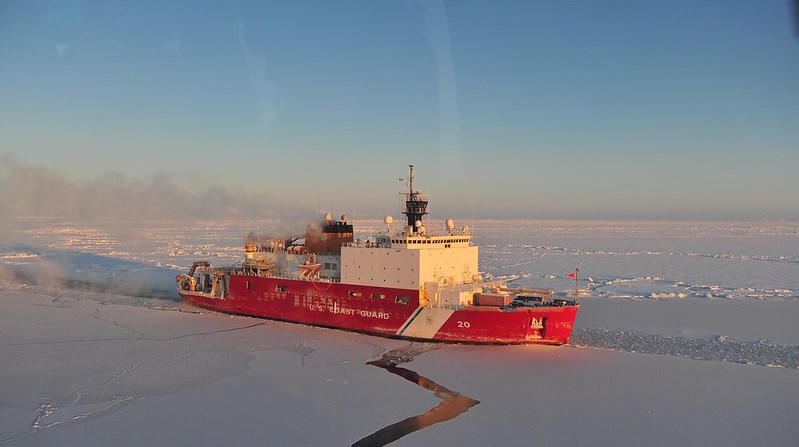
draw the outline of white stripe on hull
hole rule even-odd
[[[454,312],[454,310],[437,308],[420,307],[403,325],[401,329],[397,332],[397,335],[408,337],[415,337],[419,338],[432,339],[443,325],[450,317]]]

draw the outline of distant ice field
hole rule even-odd
[[[527,275],[521,282],[528,283],[542,280],[560,288],[560,279],[577,266],[590,295],[617,298],[658,298],[711,297],[764,299],[771,298],[796,298],[799,291],[799,224],[653,222],[649,223],[543,222],[511,222],[503,229],[503,222],[483,222],[483,234],[478,233],[477,240],[482,243],[482,265],[487,272],[499,275]]]
[[[475,242],[480,246],[480,268],[486,278],[504,279],[519,287],[551,288],[561,295],[574,295],[574,282],[566,276],[579,267],[581,296],[587,298],[677,299],[692,298],[748,300],[796,299],[799,295],[799,223],[640,222],[480,221],[464,222],[472,227]],[[138,262],[147,266],[186,270],[194,260],[207,260],[219,266],[241,262],[243,242],[249,232],[279,236],[301,235],[304,230],[303,222],[227,220],[187,221],[100,222],[89,224],[26,221],[24,227],[0,233],[0,262],[6,266],[32,265],[65,252],[90,254],[112,259]],[[385,228],[379,221],[355,222],[357,238],[367,239]],[[95,265],[72,265],[80,276],[110,267]]]
[[[590,290],[590,296],[653,298],[693,296],[737,298],[796,298],[799,292],[799,224],[787,223],[588,222],[514,221],[483,221],[471,222],[474,240],[481,248],[480,269],[490,277],[509,278],[525,285],[550,284],[559,289],[571,289],[559,280],[579,266],[583,287]],[[7,264],[25,264],[40,254],[24,248],[69,250],[183,270],[199,258],[218,264],[232,264],[241,261],[243,242],[249,232],[279,236],[301,235],[304,230],[303,222],[284,223],[272,221],[217,220],[187,221],[99,222],[94,224],[26,222],[25,228],[0,232],[0,260]],[[356,222],[356,237],[366,239],[383,230],[384,226],[376,221]]]

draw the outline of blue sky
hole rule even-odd
[[[357,215],[397,214],[397,190],[410,162],[416,165],[417,185],[430,194],[434,214],[471,217],[473,203],[477,217],[612,219],[799,219],[799,40],[789,1],[457,1],[108,2],[88,1],[0,1],[0,151],[80,185],[115,176],[131,179],[167,178],[184,191],[201,191],[213,185],[237,196],[259,196],[274,206],[316,210],[329,204]]]

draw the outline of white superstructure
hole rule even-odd
[[[471,244],[471,235],[462,234],[458,235],[430,236],[410,235],[394,236],[380,243],[370,244],[350,244],[342,247],[341,256],[341,280],[345,283],[415,289],[422,288],[428,281],[443,285],[452,285],[472,283],[478,274],[478,247]]]
[[[409,190],[405,192],[407,224],[398,232],[392,232],[393,217],[387,216],[385,221],[389,230],[372,242],[344,244],[341,248],[341,282],[367,286],[378,286],[420,290],[424,304],[432,307],[449,308],[472,305],[475,293],[481,291],[482,285],[478,270],[478,247],[472,244],[468,226],[456,231],[453,219],[447,219],[444,232],[435,234],[423,225],[422,218],[427,212],[427,198],[413,187],[413,166],[410,165]]]

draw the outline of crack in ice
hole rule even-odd
[[[180,335],[171,337],[156,338],[148,337],[129,337],[85,339],[62,340],[35,342],[7,343],[0,343],[0,347],[17,346],[51,345],[110,341],[108,342],[125,341],[169,341],[193,337],[218,334],[249,329],[266,324],[265,321],[244,326],[211,331],[200,332]]]
[[[411,370],[396,365],[409,362],[422,353],[440,348],[435,343],[410,343],[412,344],[384,353],[380,359],[366,363],[384,369],[433,392],[436,397],[442,399],[440,403],[427,411],[418,415],[412,416],[382,428],[352,444],[353,447],[379,447],[384,446],[406,435],[438,423],[453,419],[480,402],[454,391],[450,390],[427,378]]]

